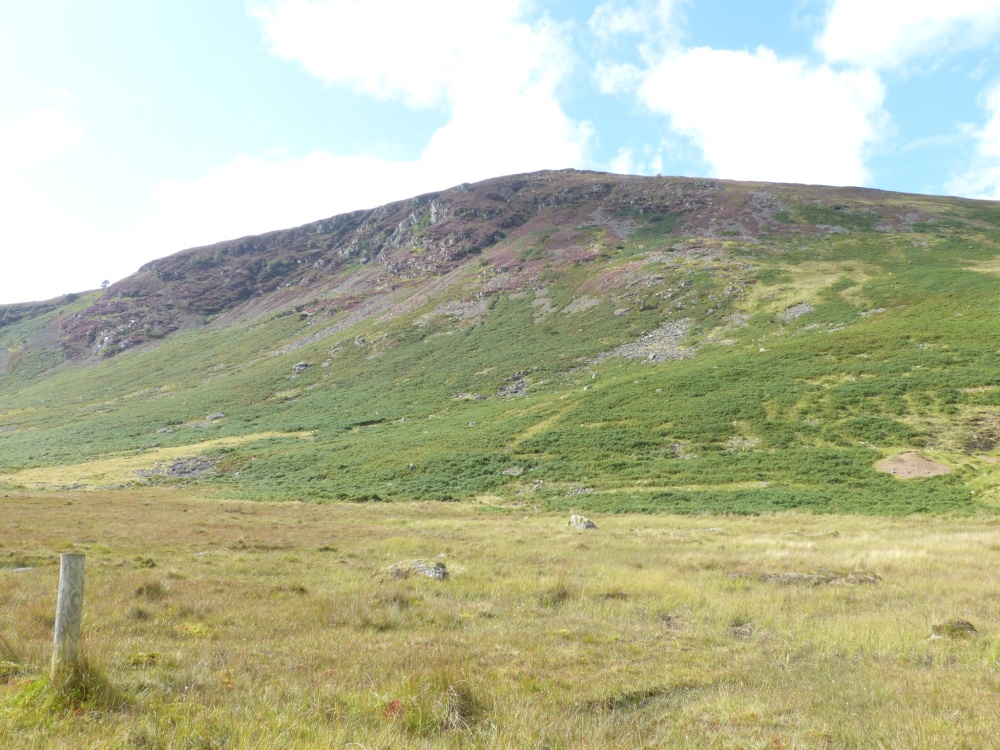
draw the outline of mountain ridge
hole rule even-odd
[[[514,234],[530,231],[531,222],[548,209],[547,223],[576,221],[604,227],[612,239],[621,239],[642,225],[642,216],[668,217],[677,236],[757,240],[761,234],[823,233],[842,229],[841,224],[789,224],[773,218],[785,213],[780,194],[815,195],[845,213],[824,219],[843,222],[859,198],[897,200],[905,195],[855,187],[840,188],[685,178],[635,177],[568,170],[496,178],[311,222],[298,227],[238,238],[184,250],[143,265],[136,273],[110,286],[92,305],[61,323],[57,335],[68,359],[83,359],[88,353],[109,355],[162,338],[271,292],[277,304],[325,292],[353,263],[374,263],[384,269],[388,284],[399,284],[448,272],[464,257],[477,254]],[[866,205],[866,213],[851,218],[889,232],[935,219],[930,211],[879,212]],[[0,326],[20,309],[53,310],[59,303],[52,302],[0,306]],[[305,294],[281,293],[292,286]],[[928,205],[942,199],[926,197]]]

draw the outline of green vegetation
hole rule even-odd
[[[39,332],[89,302],[84,299],[0,329],[4,372],[0,380],[0,481],[6,486],[104,488],[195,483],[231,498],[325,500],[471,500],[622,511],[761,513],[780,509],[883,514],[991,512],[1000,505],[1000,354],[995,341],[1000,305],[1000,237],[991,222],[997,210],[973,202],[952,202],[935,214],[963,224],[961,232],[869,231],[880,216],[903,210],[857,201],[827,205],[803,200],[786,211],[800,224],[839,225],[850,232],[772,235],[759,243],[680,237],[680,215],[628,214],[640,226],[623,241],[592,225],[580,231],[588,253],[564,259],[557,228],[537,230],[500,242],[447,287],[402,314],[350,318],[354,298],[314,299],[310,314],[300,306],[237,323],[207,323],[162,339],[156,348],[119,354],[94,367],[58,366],[58,349]],[[878,461],[910,450],[943,464],[951,473],[905,481],[879,470]],[[495,273],[493,258],[506,254],[512,264],[532,264],[533,286],[484,294]],[[642,337],[668,324],[680,331],[669,344],[682,358],[658,357],[667,345]],[[186,456],[207,458],[210,470],[186,474],[170,465]],[[278,274],[295,259],[272,258],[266,272]],[[634,359],[601,356],[632,343]]]

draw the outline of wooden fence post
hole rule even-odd
[[[59,583],[51,673],[54,678],[63,669],[76,667],[79,659],[80,628],[82,618],[85,554],[62,553],[61,558],[60,579]]]

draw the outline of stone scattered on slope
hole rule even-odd
[[[430,562],[421,559],[399,562],[387,568],[392,579],[403,579],[415,574],[423,575],[436,580],[444,580],[448,575],[446,565],[442,562]]]
[[[582,515],[573,514],[569,519],[568,526],[575,529],[597,529],[597,526],[589,519]]]
[[[782,323],[787,324],[806,314],[813,312],[814,308],[807,303],[801,303],[788,308],[777,315],[776,318]]]
[[[206,417],[206,422],[212,422],[220,420],[224,418],[226,414],[219,412],[215,412],[210,414]]]
[[[313,366],[311,362],[303,361],[293,365],[292,370],[297,373],[302,372],[309,368]]]
[[[644,335],[638,341],[620,346],[595,358],[594,362],[602,362],[611,358],[640,359],[657,363],[673,360],[690,358],[694,353],[694,348],[681,346],[680,343],[691,329],[693,321],[687,319],[679,321],[668,321],[652,332]]]
[[[170,476],[184,478],[198,478],[215,472],[215,464],[213,460],[207,457],[195,456],[178,458],[167,464],[160,462],[155,462],[151,468],[137,470],[135,474],[143,477]]]

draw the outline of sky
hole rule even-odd
[[[134,272],[144,263],[182,249],[286,227],[503,174],[570,167],[615,172],[871,187],[906,192],[1000,199],[1000,0],[277,0],[0,0],[0,304],[38,300],[100,287]]]

